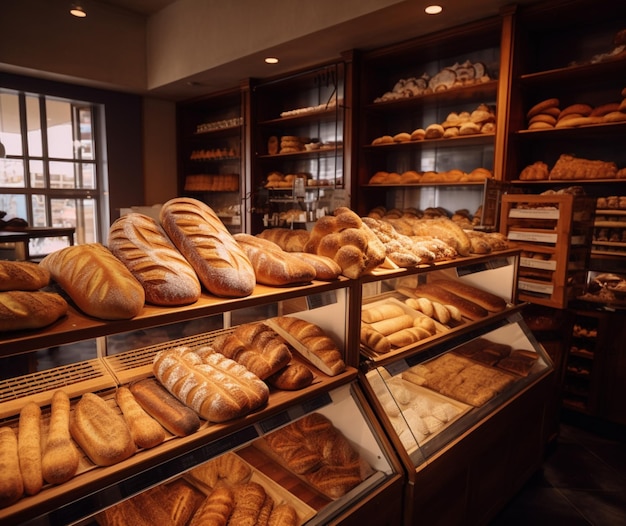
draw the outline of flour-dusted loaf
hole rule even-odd
[[[222,422],[240,417],[264,405],[269,397],[269,390],[266,384],[243,366],[217,352],[205,354],[202,358],[189,347],[182,346],[161,351],[154,357],[153,370],[156,377],[168,390],[182,402],[193,409],[204,419],[213,422]]]
[[[0,332],[5,331],[42,328],[51,324],[66,314],[68,310],[67,302],[58,294],[50,292],[36,291],[9,291],[0,293]]]
[[[47,286],[50,280],[50,273],[43,267],[37,263],[25,261],[0,261],[0,291],[22,290],[23,291],[34,291]]]
[[[57,390],[53,395],[51,405],[50,421],[42,458],[42,472],[44,480],[51,484],[60,484],[72,479],[78,470],[79,460],[78,450],[71,438],[69,429],[70,411],[70,400],[68,394],[62,390]]]
[[[243,250],[253,266],[257,282],[273,286],[281,286],[309,282],[316,277],[316,272],[314,267],[282,249],[274,242],[245,233],[234,234],[234,238]]]
[[[111,253],[109,249],[98,242],[67,247],[47,255],[40,264],[49,271],[52,277],[65,291],[81,311],[91,316],[107,320],[128,319],[135,317],[141,312],[145,302],[145,292],[141,285],[124,264]]]
[[[191,198],[174,198],[163,205],[160,215],[160,220],[163,228],[174,244],[191,265],[205,288],[214,295],[224,297],[244,297],[251,294],[256,283],[256,277],[251,262],[215,213],[208,205]]]
[[[108,247],[117,258],[122,261],[143,287],[145,291],[146,302],[157,305],[172,306],[191,304],[198,300],[201,292],[201,285],[196,273],[189,263],[176,248],[157,222],[151,217],[137,213],[130,213],[117,219],[110,228],[108,238]]]
[[[129,429],[121,415],[116,411],[101,397],[92,393],[85,393],[75,406],[70,419],[70,431],[72,436],[86,454],[96,465],[105,466],[116,464],[130,457],[137,451]]]

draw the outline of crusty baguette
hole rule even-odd
[[[20,413],[19,421],[18,444],[18,452],[20,467],[24,484],[24,490],[27,495],[34,495],[40,492],[43,485],[42,464],[41,435],[41,409],[37,404],[31,401],[26,403]]]
[[[191,434],[198,430],[200,426],[200,420],[197,414],[193,410],[186,406],[169,392],[153,378],[147,378],[130,384],[129,388],[134,397],[144,410],[161,424],[166,429],[176,436],[186,436]]]
[[[0,293],[0,331],[7,331],[42,328],[52,324],[66,314],[68,310],[67,302],[58,294],[50,292],[36,291],[9,291]]]
[[[244,251],[253,266],[258,283],[274,286],[280,286],[292,284],[309,282],[316,277],[316,272],[313,266],[285,251],[274,242],[245,233],[234,234],[234,238]]]
[[[430,336],[432,335],[425,329],[421,327],[414,327],[406,328],[388,335],[387,338],[392,346],[399,347],[410,345]]]
[[[199,414],[204,419],[213,422],[222,422],[243,416],[265,404],[269,397],[269,390],[266,384],[243,366],[219,353],[210,353],[202,358],[189,347],[182,346],[161,351],[154,358],[153,371],[157,379],[176,397]]]
[[[85,393],[75,406],[70,419],[70,432],[72,436],[86,454],[96,465],[105,466],[116,464],[130,457],[136,452],[136,448],[127,425],[122,416],[115,411],[104,399],[94,393]]]
[[[145,300],[145,293],[143,288],[122,262],[100,243],[90,243],[63,248],[46,256],[40,264],[49,271],[53,279],[67,292],[78,308],[88,315],[107,320],[128,319],[135,317],[142,310]]]
[[[477,320],[486,317],[489,312],[479,305],[471,301],[461,297],[433,283],[424,283],[417,286],[414,290],[415,297],[424,297],[434,302],[437,302],[443,305],[451,305],[457,308],[461,313],[465,317],[472,320]]]
[[[9,426],[0,427],[0,508],[6,507],[11,505],[18,501],[22,496],[24,492],[23,482],[18,459],[18,442],[14,430]]]
[[[73,478],[78,468],[79,460],[78,451],[71,438],[69,430],[70,410],[70,401],[66,392],[58,389],[53,395],[51,406],[51,410],[49,428],[42,458],[42,472],[44,480],[51,484],[61,484]]]
[[[246,254],[233,238],[216,214],[209,206],[197,200],[189,198],[174,198],[163,205],[160,216],[162,226],[174,244],[194,269],[201,282],[208,291],[217,296],[228,297],[244,297],[251,294],[256,284],[255,272]]]
[[[410,314],[404,314],[391,318],[378,321],[371,324],[371,328],[380,333],[386,336],[395,332],[412,327],[413,325],[413,318]]]
[[[308,240],[310,234],[307,230],[283,228],[272,228],[270,229],[266,229],[257,234],[257,237],[269,240],[275,243],[287,252],[303,252],[305,244]]]
[[[122,261],[144,288],[147,302],[152,304],[168,306],[186,305],[197,301],[201,292],[201,286],[198,277],[189,263],[176,248],[161,228],[153,218],[139,213],[131,213],[118,218],[111,226],[108,237],[108,247],[115,256]]]
[[[370,324],[379,321],[396,317],[405,314],[405,310],[399,305],[391,303],[385,303],[372,307],[367,307],[362,309],[362,321]]]
[[[33,262],[23,261],[3,261],[0,261],[0,291],[18,290],[27,291],[33,291],[45,287],[50,282],[50,273],[43,267]]]
[[[492,293],[458,280],[446,279],[437,279],[434,283],[455,294],[473,302],[479,305],[490,312],[500,312],[506,308],[506,301],[502,298]]]
[[[141,407],[127,386],[120,386],[116,392],[116,401],[128,426],[135,445],[140,448],[151,448],[163,442],[166,436],[164,428]]]

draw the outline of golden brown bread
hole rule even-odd
[[[269,229],[265,229],[256,236],[274,242],[284,250],[288,252],[304,252],[304,247],[309,238],[309,234],[308,230],[283,228],[273,228]]]
[[[274,242],[245,233],[238,233],[233,236],[236,241],[244,251],[253,266],[257,282],[273,286],[282,286],[292,284],[309,282],[316,277],[316,272],[313,266],[285,251]]]
[[[434,283],[455,294],[473,302],[479,305],[490,312],[500,312],[506,308],[506,301],[502,298],[494,294],[458,280],[444,279],[437,279]]]
[[[459,310],[463,316],[472,320],[477,320],[486,317],[489,312],[479,305],[471,301],[461,297],[433,283],[425,283],[417,286],[414,290],[415,297],[424,297],[432,301],[437,302],[443,305],[451,305]]]
[[[130,384],[129,389],[137,401],[143,409],[166,429],[176,436],[186,436],[191,434],[198,430],[200,426],[200,421],[197,414],[193,410],[186,406],[169,392],[153,378],[147,378]]]
[[[161,351],[154,357],[153,370],[158,380],[175,396],[182,402],[193,409],[203,418],[212,422],[221,422],[240,417],[264,405],[269,398],[269,390],[266,384],[243,366],[217,352],[208,354],[202,358],[188,347],[183,346]]]
[[[24,485],[24,491],[26,495],[34,495],[40,492],[43,485],[41,439],[41,411],[38,405],[32,401],[26,403],[20,412],[18,438],[18,452],[20,468]]]
[[[391,303],[386,303],[372,307],[362,308],[362,321],[368,323],[372,323],[402,315],[405,313],[404,309],[399,305]]]
[[[174,198],[163,205],[160,216],[162,226],[174,244],[191,265],[205,288],[214,295],[225,297],[244,297],[252,294],[256,281],[255,272],[247,256],[211,208],[198,200],[187,198]]]
[[[18,501],[22,496],[24,492],[24,487],[18,459],[18,442],[14,430],[10,427],[4,426],[0,428],[0,508],[6,507],[11,505]]]
[[[67,302],[58,294],[50,292],[36,291],[9,291],[0,293],[0,331],[6,331],[41,328],[50,325],[66,314],[68,310]]]
[[[283,390],[300,390],[310,385],[314,378],[313,372],[306,365],[295,362],[289,364],[285,367],[267,378],[267,382],[274,387]]]
[[[197,510],[190,521],[189,526],[226,526],[226,525],[235,505],[235,499],[233,491],[229,486],[219,486],[212,491]]]
[[[145,293],[143,288],[122,262],[115,257],[106,247],[98,243],[90,243],[63,248],[46,256],[40,264],[49,271],[53,279],[66,291],[78,308],[88,315],[107,320],[128,319],[135,317],[142,310],[145,300]]]
[[[215,487],[219,484],[224,483],[231,486],[248,482],[252,474],[252,470],[248,464],[234,452],[228,452],[220,456],[196,467],[190,473],[192,477],[211,488]]]
[[[73,478],[78,468],[79,460],[78,452],[71,438],[69,429],[70,411],[70,401],[66,392],[59,390],[53,394],[49,427],[42,458],[42,472],[44,480],[51,484],[60,484]]]
[[[273,508],[268,521],[268,526],[296,526],[298,523],[298,518],[297,513],[294,507],[284,502],[276,505]]]
[[[111,251],[130,271],[144,288],[147,302],[158,305],[173,306],[189,304],[195,302],[200,296],[201,286],[195,271],[175,247],[165,233],[153,218],[139,213],[130,213],[119,218],[111,225],[108,236],[108,246]]]
[[[310,265],[315,269],[315,279],[325,281],[330,281],[338,278],[341,274],[342,270],[338,263],[329,257],[320,255],[303,252],[291,252],[292,255]]]
[[[371,323],[371,328],[377,332],[386,336],[391,334],[413,326],[413,317],[410,315],[403,312],[401,315]]]
[[[240,484],[234,487],[233,492],[234,492],[235,504],[228,522],[229,526],[252,526],[257,524],[261,512],[266,501],[269,497],[262,486],[258,483],[254,482],[247,482],[249,483]]]
[[[164,429],[159,422],[152,417],[141,407],[128,387],[122,386],[117,389],[115,398],[130,431],[133,441],[138,448],[150,448],[159,444],[165,440],[166,434]]]
[[[391,349],[391,343],[387,337],[377,332],[367,325],[362,324],[360,332],[360,340],[362,344],[376,352],[381,354],[388,353]]]
[[[26,261],[3,261],[0,261],[0,291],[18,290],[29,291],[37,290],[46,286],[50,280],[50,273],[43,267],[35,263]]]
[[[95,464],[101,466],[109,466],[120,462],[130,457],[136,452],[136,448],[127,425],[122,416],[115,411],[104,399],[94,393],[85,393],[75,406],[70,419],[70,432],[75,441],[80,445],[82,449]]]

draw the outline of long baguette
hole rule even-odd
[[[455,294],[461,297],[471,301],[479,305],[490,312],[499,312],[505,309],[506,305],[506,301],[502,298],[494,294],[458,280],[446,279],[437,279],[434,283]]]
[[[425,283],[417,286],[414,290],[415,297],[426,297],[432,301],[440,303],[443,305],[451,305],[457,308],[461,313],[465,317],[472,320],[477,320],[486,317],[489,312],[479,305],[471,301],[461,297],[433,283]]]
[[[371,328],[380,333],[386,336],[398,331],[409,328],[413,326],[413,317],[408,314],[402,314],[402,315],[372,323]]]
[[[16,502],[22,497],[24,490],[23,482],[18,459],[18,445],[17,438],[14,431],[10,426],[0,427],[0,508],[8,506]]]
[[[44,480],[51,484],[61,484],[71,479],[78,469],[79,457],[76,447],[72,441],[69,430],[70,410],[70,401],[66,392],[59,390],[54,393],[51,406],[50,425],[42,459],[42,472]]]
[[[155,446],[163,442],[166,436],[164,428],[141,407],[127,386],[120,386],[116,392],[116,401],[122,412],[124,418],[128,426],[134,442],[137,447],[147,449]]]
[[[20,467],[24,484],[24,490],[27,495],[35,495],[41,490],[43,485],[42,464],[41,435],[41,409],[37,404],[31,401],[27,403],[21,410],[19,420],[18,445],[18,452]]]
[[[362,321],[368,323],[372,323],[391,318],[405,314],[405,310],[401,306],[390,303],[386,303],[376,306],[363,308],[362,313]]]

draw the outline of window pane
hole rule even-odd
[[[50,199],[50,203],[52,223],[52,227],[76,227],[76,199]]]
[[[74,174],[75,167],[74,163],[68,162],[49,162],[50,178],[50,188],[59,189],[73,189],[77,187],[75,183],[75,172]]]
[[[4,147],[6,155],[22,155],[21,131],[19,113],[19,100],[17,95],[5,92],[0,92],[0,141]]]
[[[77,243],[91,243],[97,241],[97,219],[96,200],[92,199],[82,199],[51,199],[50,204],[52,219],[52,226],[57,227],[76,227],[76,232],[75,238]]]
[[[23,161],[20,159],[14,159],[0,158],[0,186],[5,187],[21,188],[25,187],[25,182],[23,166]]]
[[[33,188],[45,188],[44,172],[43,167],[43,162],[38,160],[31,160],[29,164],[29,170],[30,186]]]
[[[91,108],[78,108],[79,134],[78,141],[78,145],[80,149],[77,153],[76,157],[80,159],[89,160],[93,160],[95,156],[93,141],[92,124],[92,115]]]
[[[29,156],[43,157],[42,139],[40,113],[39,98],[34,96],[26,96],[26,109],[28,133],[27,137],[28,141]]]
[[[27,220],[26,201],[25,195],[15,194],[0,194],[0,211],[7,213],[3,218],[5,221],[16,217]]]
[[[71,111],[71,103],[46,99],[47,136],[48,140],[48,151],[50,157],[59,158],[72,159],[74,147],[73,141]]]
[[[47,221],[47,203],[45,195],[33,195],[31,200],[33,212],[33,219],[32,226],[37,227],[44,227],[48,226]]]

